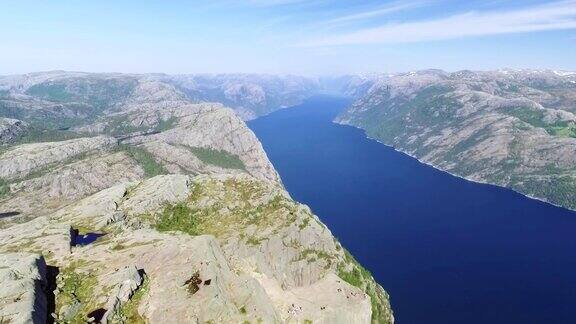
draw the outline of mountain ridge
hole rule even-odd
[[[574,183],[573,165],[575,144],[576,74],[550,71],[524,70],[520,71],[492,71],[482,72],[462,71],[451,73],[440,71],[423,71],[397,75],[373,85],[369,92],[336,118],[335,122],[354,126],[364,129],[367,135],[438,168],[473,181],[489,183],[511,188],[519,192],[574,210],[576,198],[571,194]]]

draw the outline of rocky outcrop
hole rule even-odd
[[[0,118],[0,144],[9,144],[15,141],[26,131],[27,125],[25,122],[16,119],[6,118]]]
[[[232,111],[218,104],[200,104],[181,107],[171,115],[178,120],[172,129],[160,133],[136,137],[125,142],[133,144],[143,144],[150,152],[167,165],[171,165],[196,174],[209,171],[210,163],[217,167],[217,162],[205,163],[195,166],[194,161],[198,161],[194,149],[199,148],[210,149],[216,151],[223,151],[238,157],[242,162],[245,171],[258,178],[279,182],[279,177],[267,157],[258,139]],[[220,172],[224,171],[220,168],[214,171]],[[165,154],[172,151],[176,154]],[[217,155],[214,160],[218,159]]]
[[[117,283],[110,294],[105,305],[105,312],[101,321],[103,323],[112,322],[110,323],[123,322],[122,306],[129,302],[134,293],[140,288],[144,280],[143,273],[133,266],[127,266],[109,275],[102,280],[106,282],[115,282]]]
[[[486,182],[511,188],[525,194],[535,197],[572,209],[576,209],[576,178],[573,172],[573,167],[576,160],[576,118],[574,111],[576,100],[576,74],[547,71],[511,71],[481,72],[463,71],[452,73],[433,70],[403,74],[381,80],[372,87],[368,94],[354,103],[337,118],[336,122],[366,129],[367,135],[394,147],[438,168],[474,181]]]
[[[69,204],[89,195],[119,183],[127,182],[141,179],[145,177],[145,173],[141,165],[134,159],[123,152],[101,152],[97,154],[90,154],[77,161],[76,160],[60,162],[62,165],[49,168],[36,173],[29,179],[21,179],[12,181],[8,186],[8,192],[4,197],[0,197],[0,213],[16,212],[18,218],[29,218],[47,215]],[[0,224],[6,220],[0,219]]]
[[[351,259],[330,232],[308,208],[293,201],[280,185],[245,175],[200,175],[202,176],[168,175],[115,186],[88,197],[55,213],[50,217],[15,226],[0,232],[0,251],[18,248],[49,252],[49,261],[60,269],[56,299],[56,314],[60,320],[72,320],[98,316],[107,321],[119,320],[132,321],[142,317],[151,322],[240,322],[244,321],[346,323],[393,322],[387,294],[375,283],[373,278]],[[69,247],[70,235],[64,235],[66,228],[77,228],[107,234],[88,246]],[[54,235],[37,235],[33,233],[51,228]],[[24,247],[20,243],[25,237],[29,238]],[[55,248],[67,244],[68,248]]]
[[[46,264],[43,257],[37,254],[23,253],[2,253],[0,256],[0,284],[0,321],[3,323],[45,323],[48,315],[48,308],[46,292],[48,285],[46,277]]]
[[[55,142],[24,144],[10,149],[4,152],[0,156],[0,178],[11,180],[13,179],[26,177],[31,173],[49,165],[58,163],[92,152],[109,148],[116,145],[116,140],[112,138],[103,136],[88,138],[82,138],[59,142]]]

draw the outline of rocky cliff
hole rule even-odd
[[[7,118],[0,118],[0,144],[9,144],[17,140],[20,135],[25,131],[27,124],[19,120],[15,119]]]
[[[0,287],[0,320],[12,322],[41,322],[50,318],[63,323],[98,322],[173,323],[188,322],[215,323],[244,322],[393,323],[393,318],[387,294],[364,268],[353,259],[309,208],[291,199],[255,136],[232,110],[216,103],[196,103],[174,85],[150,76],[54,72],[0,79],[5,94],[0,101],[0,116],[19,117],[27,126],[18,138],[0,148],[0,278],[10,284]]]
[[[452,73],[434,70],[402,74],[380,79],[368,90],[367,94],[353,104],[335,120],[339,123],[350,125],[364,129],[368,136],[394,147],[438,168],[471,180],[505,186],[526,194],[572,209],[576,209],[576,115],[576,73],[556,71],[510,70],[487,72],[463,71]]]

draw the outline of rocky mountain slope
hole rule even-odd
[[[505,186],[525,194],[576,210],[576,73],[553,71],[521,71],[507,70],[488,72],[463,71],[452,73],[432,70],[396,75],[381,79],[373,85],[367,93],[336,118],[336,122],[364,129],[368,136],[394,147],[438,168],[471,180]]]
[[[317,80],[298,76],[288,75],[283,76],[275,75],[229,74],[221,74],[219,75],[187,75],[167,76],[162,79],[177,86],[192,98],[199,101],[220,102],[227,106],[232,108],[245,120],[253,119],[267,114],[279,109],[296,105],[318,92],[321,86]]]
[[[80,119],[97,116],[104,110],[112,111],[122,105],[124,100],[131,96],[136,98],[134,91],[151,89],[142,89],[142,80],[149,81],[148,87],[155,82],[167,87],[174,87],[178,89],[179,95],[170,100],[184,99],[189,102],[197,103],[206,102],[219,102],[233,109],[245,120],[253,119],[279,109],[296,105],[318,92],[322,87],[318,79],[289,75],[229,74],[168,75],[162,74],[134,75],[124,74],[94,74],[78,72],[52,71],[30,74],[0,77],[0,112],[2,116],[7,115],[15,117],[38,117],[44,121],[65,117],[71,124]]]
[[[393,323],[393,318],[387,294],[338,242],[309,208],[291,199],[255,136],[232,110],[217,103],[196,103],[174,85],[160,80],[154,76],[52,72],[1,78],[3,92],[0,102],[0,116],[21,120],[21,130],[0,148],[0,287],[0,321],[14,323],[54,321],[64,323],[104,322],[155,323],[199,322],[204,323],[314,322],[323,323]]]

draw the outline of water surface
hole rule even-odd
[[[280,111],[253,121],[249,125],[257,135],[291,195],[311,208],[363,265],[367,267],[390,294],[397,323],[576,323],[576,213],[537,201],[503,188],[469,182],[434,169],[388,147],[366,138],[361,130],[333,124],[332,119],[349,103],[345,99],[330,97],[317,97],[297,107]]]
[[[74,237],[72,246],[83,246],[91,244],[98,240],[98,239],[103,236],[107,234],[104,233],[87,233],[83,234],[76,234]]]

